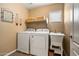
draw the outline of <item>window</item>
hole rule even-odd
[[[62,12],[59,10],[55,10],[57,11],[53,11],[49,13],[49,22],[61,22],[62,20]]]

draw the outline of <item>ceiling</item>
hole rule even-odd
[[[29,9],[30,9],[38,7],[48,5],[53,3],[24,3],[23,5],[27,6],[25,7]]]

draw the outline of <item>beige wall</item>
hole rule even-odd
[[[45,6],[33,9],[28,12],[28,11],[25,7],[20,4],[0,4],[0,7],[3,8],[9,9],[11,11],[15,13],[16,13],[20,14],[18,15],[22,17],[22,26],[16,26],[15,22],[15,18],[13,23],[4,22],[0,21],[0,55],[4,55],[9,52],[15,49],[16,49],[16,32],[25,30],[26,29],[25,22],[24,23],[25,19],[29,18],[28,17],[28,13],[29,13],[29,17],[43,16],[47,16],[48,18],[48,13],[54,10],[62,10],[62,16],[64,13],[63,14],[64,8],[64,4],[54,4],[47,6]],[[63,32],[64,31],[63,24],[64,26],[63,22],[63,18],[62,17],[62,22],[60,23],[49,23],[48,25],[48,29],[49,27],[50,31],[55,31],[55,28],[57,32]]]
[[[62,16],[64,15],[63,10],[64,12],[64,4],[50,4],[52,5],[44,6],[32,9],[29,11],[29,17],[33,17],[44,16],[48,17],[49,12],[51,12],[55,10],[61,10],[62,12]],[[63,32],[63,17],[62,18],[62,22],[58,23],[49,23],[48,26],[49,30],[50,28],[50,31],[55,31],[56,30],[58,32]]]
[[[25,20],[28,16],[28,11],[25,7],[20,4],[11,4],[7,3],[9,4],[0,4],[1,9],[2,8],[5,8],[13,12],[15,13],[13,14],[18,13],[19,15],[22,19],[22,26],[16,26],[15,22],[15,18],[14,20],[13,18],[14,22],[12,23],[4,22],[0,21],[0,55],[4,55],[9,52],[16,49],[16,32],[18,31],[22,31],[26,29],[25,22],[24,23]]]
[[[64,7],[64,31],[65,35],[64,44],[65,53],[68,55],[70,55],[70,37],[69,37],[72,30],[71,28],[72,26],[71,27],[72,23],[72,20],[71,15],[73,14],[70,13],[72,9],[70,4],[65,4]]]

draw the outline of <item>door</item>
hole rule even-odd
[[[74,7],[74,12],[73,10],[74,13],[73,18],[74,16],[73,21],[74,19],[73,30],[74,34],[73,37],[72,50],[73,53],[70,55],[79,55],[79,3],[75,3],[73,7]]]
[[[30,42],[31,40],[30,45],[30,50],[31,54],[41,56],[45,55],[45,51],[46,43],[45,44],[46,41],[44,36],[40,34],[36,35],[32,35],[31,38]]]
[[[64,5],[64,31],[65,35],[64,44],[64,49],[65,55],[70,55],[72,50],[71,46],[72,48],[72,43],[73,37],[72,39],[73,33],[73,4],[68,4],[70,3]]]
[[[77,4],[74,4],[74,41],[79,44],[79,3],[75,3]]]
[[[66,32],[66,37],[69,37],[66,39],[66,43],[65,46],[66,48],[65,48],[66,52],[70,52],[71,57],[73,54],[75,56],[79,55],[79,3],[73,3],[73,4],[65,4],[65,9],[64,10],[65,10],[65,13],[64,14],[65,14],[65,17],[64,17],[64,23],[65,23],[65,32]],[[69,41],[70,45],[68,44]],[[68,47],[69,45],[70,47]],[[67,46],[67,47],[66,46]],[[69,49],[70,48],[70,49]],[[70,51],[69,51],[70,50]]]

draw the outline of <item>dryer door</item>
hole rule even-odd
[[[45,37],[41,35],[34,35],[32,36],[31,37],[31,43],[30,41],[31,47],[30,45],[31,54],[41,56],[45,55],[44,52],[45,54],[45,50],[46,44]]]

